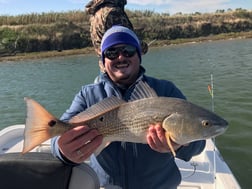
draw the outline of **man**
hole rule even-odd
[[[125,189],[152,188],[159,189],[175,188],[180,184],[181,176],[166,141],[165,133],[160,124],[150,125],[146,139],[149,144],[143,144],[124,142],[111,142],[96,158],[93,154],[90,159],[91,165],[99,177],[101,185],[111,184],[119,186]],[[163,80],[159,80],[145,75],[145,70],[141,64],[141,48],[139,40],[133,31],[123,26],[114,26],[104,34],[101,44],[101,58],[104,65],[105,71],[101,76],[99,83],[91,84],[83,87],[80,92],[76,95],[70,107],[63,115],[61,119],[67,121],[80,112],[105,98],[113,95],[125,100],[129,100],[132,92],[136,84],[140,81],[147,82],[156,92],[158,96],[185,98],[179,89],[171,82]],[[52,140],[52,150],[54,155],[66,163],[81,163],[91,155],[102,142],[102,137],[98,130],[90,130],[87,124],[83,126],[77,127]],[[176,151],[177,157],[187,161],[194,155],[199,154],[203,149],[205,145],[205,141],[197,141],[184,146],[173,143],[173,147]]]
[[[91,0],[86,6],[86,10],[90,16],[90,33],[92,42],[95,49],[95,51],[98,57],[101,58],[101,56],[100,47],[102,38],[105,32],[114,25],[121,25],[126,27],[132,30],[134,30],[133,26],[126,13],[124,10],[125,5],[127,4],[127,0]],[[142,53],[142,54],[146,54],[148,50],[148,46],[145,42],[141,41]],[[99,60],[99,64],[101,72],[103,72],[104,68],[101,60]]]

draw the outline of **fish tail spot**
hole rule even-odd
[[[54,120],[50,120],[48,123],[48,124],[50,127],[54,127],[55,126],[57,122]]]
[[[104,117],[100,117],[99,119],[102,123],[104,121]]]

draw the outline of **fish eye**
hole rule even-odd
[[[206,127],[211,125],[210,121],[206,120],[203,120],[202,122],[202,126],[205,126]]]

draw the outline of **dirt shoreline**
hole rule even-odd
[[[34,59],[38,59],[54,57],[58,57],[75,55],[88,54],[95,54],[94,48],[92,47],[88,47],[81,49],[77,49],[58,51],[50,51],[42,52],[22,53],[17,53],[16,55],[12,56],[8,56],[0,57],[0,63],[2,62],[27,60]],[[252,38],[252,31],[247,32],[233,33],[225,34],[215,35],[190,39],[182,39],[170,40],[160,41],[158,40],[150,42],[150,48],[160,47],[164,46],[175,45],[180,45],[184,44],[193,43],[207,42],[221,40],[242,39]]]

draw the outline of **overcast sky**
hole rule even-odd
[[[241,8],[249,10],[252,10],[252,0],[128,0],[128,4],[126,5],[126,9],[135,10],[149,10],[162,13],[168,13],[173,14],[179,12],[186,13],[203,12],[214,12],[219,9],[223,9],[226,10],[230,8],[232,9]],[[0,0],[0,15],[14,15],[31,13],[52,12],[66,11],[73,10],[84,10],[84,6],[90,1],[88,0]]]

